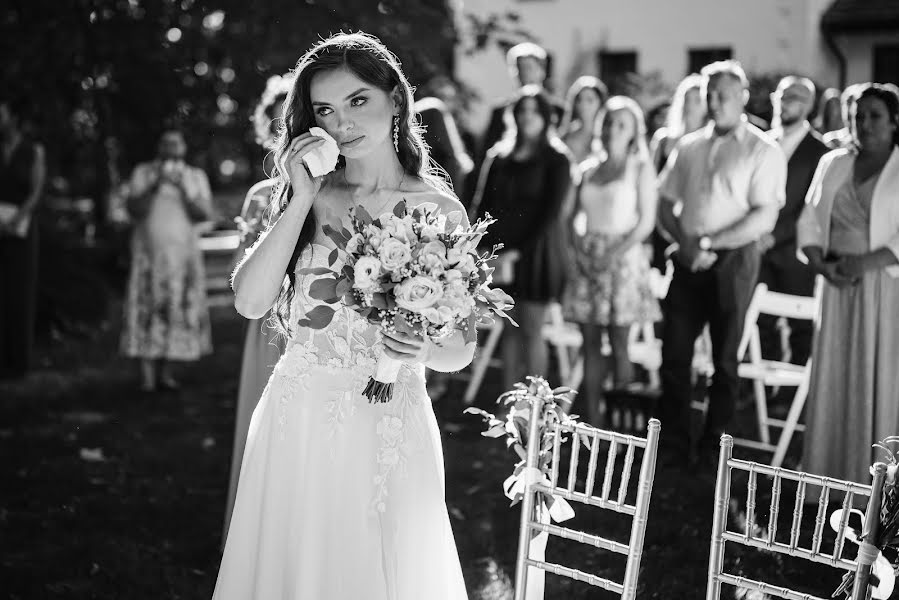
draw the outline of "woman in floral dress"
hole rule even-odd
[[[126,356],[141,359],[142,391],[154,391],[159,387],[174,390],[178,385],[169,369],[172,361],[194,361],[211,351],[210,329],[205,287],[206,283],[196,223],[209,217],[212,211],[209,181],[202,170],[185,164],[186,145],[182,132],[169,129],[160,138],[157,160],[137,165],[127,186],[127,207],[134,225],[131,243],[131,267],[125,300],[121,351]]]

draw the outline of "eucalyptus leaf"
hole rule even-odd
[[[372,216],[368,212],[364,207],[360,205],[356,205],[355,210],[356,217],[365,225],[371,224],[373,220]]]
[[[393,214],[399,218],[403,218],[406,214],[407,209],[406,200],[402,200],[394,206],[393,210]]]
[[[351,291],[352,284],[346,277],[342,277],[337,280],[337,283],[335,289],[335,296],[339,298],[344,297]]]
[[[316,276],[332,274],[334,272],[330,269],[325,267],[306,267],[306,268],[297,269],[297,273],[303,275],[316,275]]]
[[[337,280],[334,278],[323,278],[315,280],[310,286],[308,297],[315,299],[324,301],[330,303],[336,302],[338,298],[336,291]]]
[[[327,306],[317,306],[308,312],[304,318],[298,321],[299,326],[317,330],[323,329],[329,325],[336,311],[332,308]]]

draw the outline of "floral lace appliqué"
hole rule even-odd
[[[377,431],[380,441],[377,457],[378,472],[374,477],[375,490],[371,505],[373,510],[379,513],[386,512],[386,501],[389,494],[388,485],[390,479],[398,470],[401,474],[405,471],[407,450],[406,427],[409,409],[419,401],[410,387],[410,379],[417,376],[412,369],[404,365],[399,374],[393,398],[388,404],[391,412],[382,416],[377,425]]]

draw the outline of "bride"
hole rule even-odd
[[[244,317],[259,318],[271,309],[289,342],[269,381],[251,421],[234,510],[214,595],[215,600],[359,600],[466,599],[466,594],[444,497],[443,457],[438,427],[425,388],[425,367],[440,371],[462,370],[472,359],[475,344],[465,344],[460,331],[439,345],[397,333],[385,334],[344,306],[324,330],[310,330],[297,323],[317,302],[306,295],[313,276],[299,273],[305,267],[327,267],[333,244],[320,230],[323,223],[347,225],[350,207],[362,205],[373,216],[389,211],[404,198],[410,206],[434,202],[446,213],[464,209],[443,181],[429,173],[428,155],[412,111],[413,93],[395,57],[375,37],[359,34],[338,34],[312,47],[297,64],[295,82],[285,102],[284,124],[276,153],[277,219],[248,252],[234,274],[235,306]],[[391,402],[371,405],[361,394],[381,352],[403,362]],[[322,177],[311,178],[302,158],[325,142],[307,132],[313,126],[321,127],[337,141],[341,156],[336,170]]]

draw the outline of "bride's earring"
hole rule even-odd
[[[396,152],[400,151],[399,150],[399,119],[398,115],[394,115],[393,138],[393,142]]]

